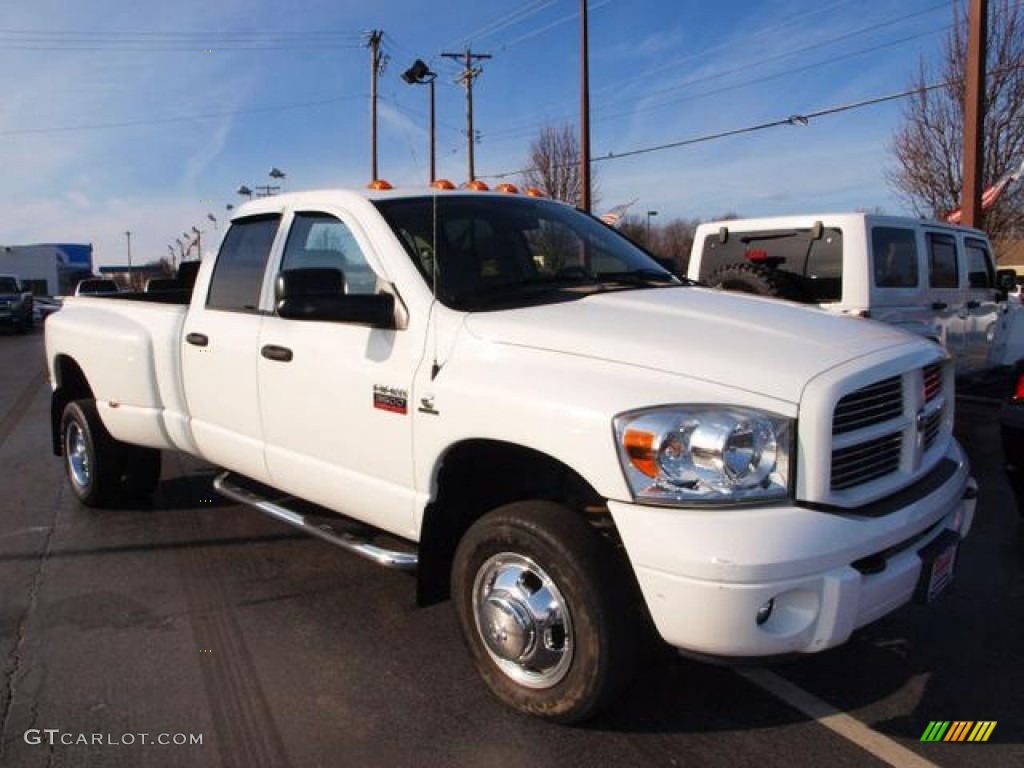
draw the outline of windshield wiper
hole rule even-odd
[[[618,283],[632,286],[653,287],[687,284],[667,271],[646,268],[615,272],[604,272],[595,274],[594,279],[598,282]]]

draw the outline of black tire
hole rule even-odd
[[[798,301],[802,300],[801,295],[787,275],[773,268],[747,263],[735,263],[722,266],[710,275],[705,283],[710,287],[726,290]]]
[[[61,423],[61,442],[65,472],[73,493],[83,505],[98,508],[116,507],[128,501],[136,500],[149,494],[155,489],[160,473],[160,452],[153,449],[121,443],[110,436],[99,417],[94,400],[84,399],[67,403],[63,413]]]
[[[492,692],[502,701],[520,711],[557,722],[577,722],[595,714],[621,691],[633,674],[637,631],[644,617],[640,604],[629,604],[627,586],[632,583],[621,556],[584,519],[566,507],[545,500],[513,503],[492,511],[473,524],[457,546],[452,575],[453,593],[463,635],[478,671]],[[537,624],[526,598],[543,592],[545,626]]]

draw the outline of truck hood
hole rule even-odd
[[[767,395],[798,404],[804,387],[815,376],[838,365],[884,348],[907,344],[916,337],[881,323],[838,315],[823,310],[776,300],[689,287],[621,291],[594,295],[576,301],[469,315],[465,324],[468,332],[482,340],[643,367]]]

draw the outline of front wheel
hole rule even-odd
[[[612,565],[620,562],[618,553],[588,523],[571,510],[551,502],[534,501],[511,504],[492,511],[474,524],[459,543],[453,565],[452,584],[462,631],[479,673],[497,698],[521,711],[559,722],[577,722],[593,714],[612,699],[628,681],[634,660],[633,639],[641,613],[639,606],[630,606],[626,600],[628,576]]]

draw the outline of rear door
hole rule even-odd
[[[194,301],[186,318],[182,346],[182,373],[193,435],[201,455],[211,462],[260,480],[266,479],[257,373],[258,348],[261,324],[260,299],[270,254],[280,223],[280,214],[269,214],[234,220],[221,246],[204,303]]]

